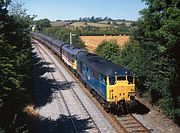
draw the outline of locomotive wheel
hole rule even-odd
[[[123,104],[119,105],[119,109],[118,109],[121,115],[124,114],[125,111],[123,105],[121,105]]]

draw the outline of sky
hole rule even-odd
[[[116,19],[136,20],[140,17],[139,12],[140,10],[146,7],[144,3],[141,2],[141,0],[15,0],[22,3],[24,3],[24,8],[28,9],[27,13],[31,15],[37,15],[36,19],[40,19],[47,18],[51,20],[51,21],[60,20],[71,20],[78,19],[81,17],[92,17],[90,16],[99,17],[109,17],[115,19]]]

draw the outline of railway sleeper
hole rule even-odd
[[[141,128],[140,124],[139,126],[128,126],[125,128],[134,128],[132,129],[137,128]]]

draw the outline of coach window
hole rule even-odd
[[[71,62],[75,63],[74,62],[74,55],[70,55],[70,58]]]
[[[98,80],[98,74],[99,76],[98,72],[95,72],[95,79]]]
[[[78,61],[79,63],[78,62],[80,69],[81,74],[82,72],[82,63],[79,59]]]
[[[106,84],[106,77],[103,75],[101,75],[102,80],[102,84]]]
[[[73,60],[76,58],[74,57],[76,56],[72,55]]]
[[[104,83],[107,84],[107,78],[109,77],[103,76],[104,79],[102,79],[106,82]]]

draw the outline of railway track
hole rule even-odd
[[[148,129],[145,126],[137,120],[132,114],[127,114],[129,115],[120,116],[122,117],[113,116],[115,119],[116,122],[117,120],[119,124],[123,130],[119,131],[130,133],[149,133],[152,131]],[[77,99],[81,104],[82,106],[85,106],[82,103],[82,102],[77,95],[74,89],[71,89],[71,92],[72,90],[74,94]],[[59,71],[63,76],[63,77],[67,82],[67,79],[61,71],[59,67],[56,65],[56,66],[59,70]],[[86,108],[84,107],[83,108],[87,111],[85,112],[88,112]],[[88,115],[89,117],[90,115],[91,114],[87,113]],[[99,129],[98,132],[101,132]],[[94,120],[93,122],[95,123]],[[57,63],[53,63],[55,64]],[[72,73],[71,74],[72,76]],[[97,128],[97,125],[96,126]]]
[[[82,101],[79,97],[76,90],[77,86],[75,85],[78,83],[73,82],[69,89],[69,91],[73,94],[73,98],[77,100],[80,105],[82,110],[83,107],[83,109],[86,113],[86,117],[88,116],[89,123],[90,121],[92,126],[93,125],[96,128],[92,131],[89,132],[105,132],[103,131],[110,132],[114,132],[113,130],[109,131],[105,128],[108,128],[108,126],[106,127],[104,127],[104,129],[102,129],[101,125],[99,130],[99,125],[96,124],[97,120],[95,123],[94,118],[92,118],[90,112],[89,114],[89,110],[85,107],[83,102]],[[41,47],[43,46],[37,45],[36,47],[40,53],[40,48],[42,51],[43,49],[43,51],[49,59],[56,67],[61,76],[62,80],[68,82],[68,80],[64,74],[57,65],[56,62],[53,61],[52,57],[48,55],[48,54],[45,49]],[[66,103],[66,107],[68,110],[68,113],[70,117],[73,116],[72,112],[71,114],[72,109],[68,109],[71,105],[74,106],[70,103],[67,103],[68,100],[69,102],[68,96],[61,93],[61,91],[60,92],[61,94],[60,95],[63,99],[64,103]],[[82,126],[78,124],[79,123],[75,121],[74,122],[73,117],[71,119],[72,126],[73,124],[74,130],[75,132],[79,132],[78,127],[78,126]],[[61,88],[61,86],[58,86],[58,82],[56,88]],[[52,76],[55,81],[55,78],[53,74],[51,73]],[[45,57],[43,57],[43,60],[45,60]],[[39,54],[43,55],[42,54],[42,53]]]
[[[74,98],[78,100],[75,101],[78,101],[83,108],[87,114],[87,115],[94,125],[97,130],[97,132],[101,133],[100,132],[100,131],[93,119],[90,115],[89,113],[79,98],[73,88],[73,86],[72,88],[71,85],[69,90],[74,94]],[[64,102],[68,112],[70,119],[76,133],[78,133],[78,128],[76,127],[78,127],[75,121],[74,121],[72,116],[73,116],[70,111],[67,103],[65,99],[66,99],[62,93],[61,90],[59,93],[61,96],[63,100],[63,102]],[[56,66],[64,81],[68,82],[67,78],[66,78],[59,68],[50,56],[49,57],[49,58],[54,64]],[[38,49],[38,46],[42,48],[41,49],[46,53],[47,56],[49,54],[39,45],[37,46],[36,47],[40,53],[39,47]],[[61,88],[58,83],[56,83],[56,87],[59,88]],[[52,73],[51,74],[54,80],[56,80],[56,79]],[[45,60],[44,56],[43,59],[44,60]],[[41,52],[40,54],[42,55]]]
[[[74,132],[78,133],[78,129],[75,123],[75,121],[74,121],[70,111],[64,97],[62,93],[61,94],[61,90],[59,94],[61,95],[61,96],[66,107],[70,120],[74,130]],[[41,56],[44,61],[46,61],[41,51],[40,50],[40,49],[37,45],[35,46]],[[50,73],[52,77],[52,79],[56,80],[55,79],[55,78],[53,74],[51,73]],[[57,82],[56,84],[56,88],[59,89],[59,86]],[[47,66],[49,70],[49,65],[47,65]],[[59,102],[60,104],[60,101]]]
[[[117,116],[115,117],[124,128],[125,131],[129,133],[148,133],[152,132],[148,129],[140,122],[131,114],[127,114],[129,115],[120,116],[120,117]]]

